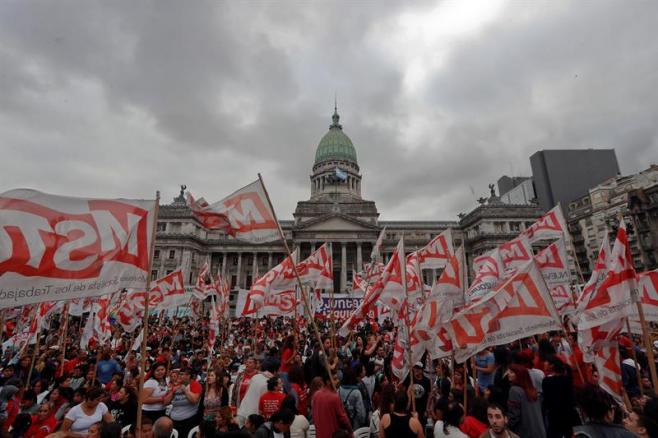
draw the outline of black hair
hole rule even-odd
[[[247,417],[247,418],[252,425],[257,429],[265,422],[264,417],[258,414],[252,414]]]
[[[294,414],[298,414],[296,404],[295,398],[291,395],[287,395],[283,400],[281,404],[281,409],[286,409],[291,410]]]
[[[87,393],[85,395],[85,399],[88,400],[94,400],[98,398],[102,397],[105,395],[104,391],[100,388],[98,388],[94,387],[94,388],[89,389]],[[71,391],[71,396],[72,396],[73,390],[70,388],[62,388],[61,387],[60,392],[63,396],[63,390],[68,389]],[[70,401],[73,397],[69,398]]]
[[[394,411],[399,412],[407,412],[409,402],[409,398],[405,390],[397,391],[394,397]]]
[[[497,403],[489,403],[487,407],[487,410],[491,409],[494,410],[500,410],[502,414],[502,415],[506,417],[507,415],[506,409],[501,404]]]
[[[287,409],[281,409],[273,414],[270,418],[270,422],[273,424],[279,421],[289,425],[292,424],[295,418],[295,414],[291,410]]]
[[[280,379],[277,375],[274,376],[268,379],[267,384],[267,390],[269,391],[273,391],[279,383]]]
[[[443,419],[444,425],[444,434],[448,435],[447,426],[450,425],[458,428],[464,415],[464,411],[462,407],[458,402],[452,402],[448,404],[448,408],[444,415]]]
[[[100,438],[121,438],[121,425],[114,421],[112,422],[108,423],[102,422],[100,430]]]
[[[356,385],[358,382],[356,374],[355,369],[351,367],[345,367],[343,370],[343,374],[341,382],[341,385]]]
[[[590,420],[597,421],[603,421],[608,412],[613,408],[607,393],[597,385],[589,384],[581,389],[578,394],[578,403],[585,414]]]

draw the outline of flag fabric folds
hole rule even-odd
[[[222,230],[237,239],[253,243],[262,243],[276,241],[280,239],[278,226],[266,195],[265,189],[260,179],[259,179],[233,193],[227,197],[213,204],[209,204],[202,198],[196,200],[188,191],[187,198],[187,204],[190,208],[194,217],[206,228]]]

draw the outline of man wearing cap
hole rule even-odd
[[[424,375],[422,362],[417,362],[413,367],[412,371],[413,375],[413,385],[412,390],[415,401],[415,408],[418,415],[418,419],[424,429],[426,422],[426,412],[429,396],[431,389],[431,381]],[[409,388],[409,375],[405,380],[404,385]]]

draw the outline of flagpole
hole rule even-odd
[[[401,250],[398,255],[401,274],[401,280],[404,292],[406,298],[402,305],[406,307],[403,311],[405,316],[405,323],[407,335],[407,356],[409,371],[410,383],[409,387],[413,389],[414,382],[412,356],[409,314],[409,296],[406,278],[406,256],[404,246],[404,233],[402,233],[401,240]],[[412,392],[411,402],[412,406],[412,412],[416,412],[415,394]]]
[[[303,286],[297,270],[296,262],[295,262],[282,229],[278,220],[268,192],[266,188],[262,177],[260,173],[257,174],[269,205],[274,219],[285,249],[290,259],[293,266],[293,271],[299,287],[303,291]],[[302,297],[305,309],[312,327],[316,335],[317,341],[325,358],[325,368],[329,376],[329,379],[333,390],[336,389],[335,385],[329,364],[329,359],[327,355],[318,329],[310,310],[306,295],[302,292]]]
[[[27,386],[29,386],[31,381],[31,377],[33,372],[34,364],[35,366],[36,357],[39,351],[40,345],[40,332],[41,330],[40,325],[40,321],[38,321],[37,324],[36,341],[35,346],[32,357],[30,366],[26,383]],[[38,308],[37,311],[38,313]]]
[[[631,340],[632,344],[631,350],[633,362],[636,369],[636,375],[640,392],[643,397],[644,391],[642,387],[642,384],[640,370],[635,349],[635,343],[632,338],[632,334],[628,317],[624,319],[626,319],[626,325],[630,340]]]
[[[68,329],[69,317],[69,313],[68,311],[69,307],[69,303],[67,302],[64,307],[63,313],[64,319],[62,334],[62,361],[61,365],[60,376],[64,376],[64,371],[65,357],[68,338],[67,333]]]
[[[151,272],[156,235],[159,208],[160,192],[157,190],[156,195],[152,228],[152,239],[149,251],[149,260],[146,279],[146,289],[142,327],[143,335],[141,348],[140,367],[140,372],[138,382],[138,397],[136,423],[136,432],[141,434],[143,397],[142,399],[141,395],[144,383],[147,349],[149,314],[149,302],[152,277]]]

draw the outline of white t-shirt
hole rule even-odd
[[[248,389],[240,403],[237,414],[242,417],[247,418],[250,414],[259,414],[259,403],[261,395],[267,391],[267,381],[269,377],[262,373],[257,373],[250,380]]]
[[[434,438],[470,438],[454,426],[448,425],[446,429],[448,433],[446,435],[444,432],[444,426],[443,421],[436,421],[434,428]]]
[[[101,401],[96,408],[95,412],[91,415],[87,415],[83,410],[81,404],[79,404],[70,409],[64,417],[72,422],[70,432],[82,434],[87,434],[90,427],[94,424],[101,422],[104,416],[108,411],[108,407]]]
[[[152,388],[153,390],[151,397],[162,397],[168,392],[168,388],[166,384],[160,384],[157,380],[153,379],[148,379],[144,384],[144,388]],[[161,403],[155,403],[151,404],[143,404],[141,408],[145,411],[157,411],[164,410],[165,406]]]
[[[301,415],[296,415],[293,422],[290,427],[290,438],[304,438],[307,436],[307,432],[310,426],[308,421],[305,416]]]

